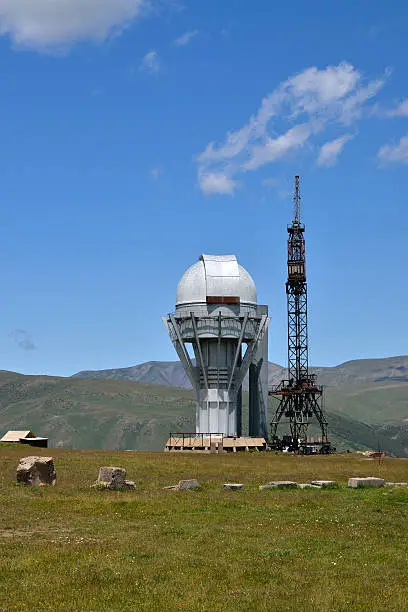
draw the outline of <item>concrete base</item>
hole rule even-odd
[[[336,481],[328,480],[314,480],[316,481],[311,481],[311,484],[314,485],[321,487],[325,487],[336,486],[337,484],[337,482]]]
[[[273,488],[295,488],[297,487],[297,483],[292,481],[275,481],[271,482],[266,485],[261,485],[258,490],[263,490]]]
[[[365,477],[361,478],[349,478],[348,483],[348,487],[353,488],[357,488],[361,487],[365,488],[374,487],[383,487],[385,484],[385,480],[381,478],[371,477]]]
[[[188,480],[181,480],[177,485],[173,485],[165,487],[164,488],[164,489],[173,490],[192,490],[197,489],[200,487],[199,482],[195,479],[190,479]]]
[[[54,463],[52,457],[46,457],[28,456],[20,459],[16,474],[17,482],[25,485],[36,486],[43,486],[47,485],[54,486],[56,482],[56,473]]]
[[[117,490],[124,489],[136,489],[135,482],[125,479],[126,475],[126,470],[122,468],[116,467],[101,467],[99,471],[98,479],[95,485],[92,485],[93,488],[104,488]]]
[[[387,482],[386,481],[385,486],[395,486],[408,487],[408,482]]]
[[[240,490],[244,489],[244,484],[236,483],[224,483],[223,486],[224,489],[235,490]]]
[[[199,482],[195,479],[192,479],[188,480],[180,480],[178,486],[179,490],[195,489],[200,487]]]

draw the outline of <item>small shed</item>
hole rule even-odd
[[[0,440],[0,442],[9,443],[17,443],[44,448],[48,448],[48,438],[38,437],[30,430],[9,430]]]

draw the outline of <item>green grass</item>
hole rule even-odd
[[[346,486],[348,476],[377,475],[393,481],[408,480],[408,461],[403,459],[368,460],[357,456],[302,457],[252,453],[220,456],[50,450],[39,452],[54,456],[57,473],[57,487],[34,489],[14,484],[17,459],[31,452],[20,447],[0,447],[0,610],[106,611],[111,610],[249,610],[400,611],[408,609],[407,563],[408,489],[349,490]],[[126,467],[128,478],[136,481],[137,491],[114,492],[90,489],[102,464]],[[338,490],[259,491],[258,486],[274,479],[304,482],[314,478],[333,479],[341,483]],[[166,491],[162,488],[183,478],[197,478],[201,484],[200,491]],[[244,482],[245,490],[234,492],[221,489],[224,481]]]

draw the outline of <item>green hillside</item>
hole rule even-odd
[[[364,383],[359,387],[350,387],[344,386],[333,389],[327,387],[326,392],[328,409],[367,423],[380,425],[387,424],[397,424],[407,422],[408,416],[408,382],[398,382],[374,383]]]
[[[50,437],[50,446],[68,448],[162,450],[170,430],[191,429],[195,410],[192,392],[174,388],[122,381],[68,379],[55,377],[29,376],[0,372],[0,430],[31,428],[36,433]]]
[[[82,449],[109,449],[162,450],[170,431],[194,431],[195,405],[193,392],[189,390],[121,380],[113,380],[28,376],[0,371],[0,433],[12,429],[32,429],[36,434],[49,437],[51,447]],[[329,419],[331,437],[339,449],[348,449],[380,448],[398,456],[408,456],[408,428],[402,417],[406,413],[404,398],[408,391],[407,386],[394,383],[395,387],[390,390],[396,397],[393,418],[389,418],[389,407],[385,405],[381,395],[384,389],[362,389],[355,395],[328,389],[326,405]],[[367,424],[365,415],[370,413],[372,405],[376,406],[376,417]],[[247,419],[247,397],[244,393],[244,424]],[[361,421],[354,419],[354,413],[361,417]],[[381,419],[381,405],[384,409]]]

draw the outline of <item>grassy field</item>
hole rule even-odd
[[[408,609],[408,519],[408,490],[396,487],[371,490],[350,490],[346,486],[348,476],[375,475],[394,481],[408,480],[408,459],[369,460],[355,455],[303,457],[253,453],[221,456],[123,452],[49,450],[38,453],[54,456],[58,480],[55,488],[28,488],[14,484],[19,457],[31,454],[29,449],[5,446],[0,449],[0,610],[106,611],[111,610],[247,610],[402,611]],[[90,490],[101,465],[124,466],[138,490],[122,492]],[[338,490],[259,491],[257,486],[274,479],[291,479],[302,483],[317,477],[335,479],[341,484]],[[167,491],[162,488],[183,478],[197,478],[202,485],[200,491]],[[244,482],[244,491],[230,492],[220,488],[224,481]]]

